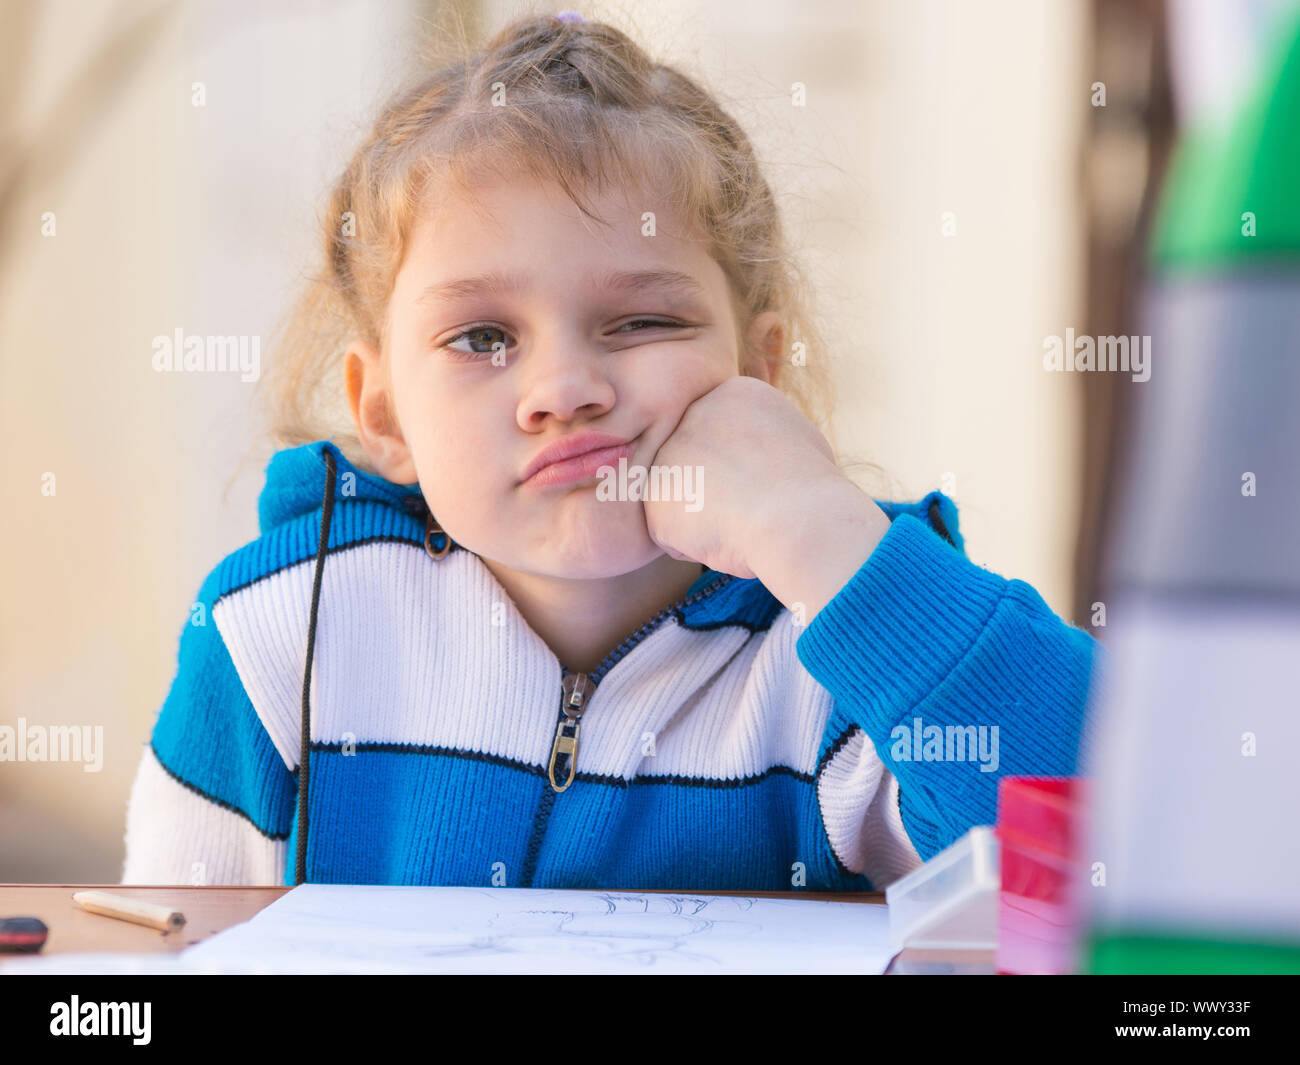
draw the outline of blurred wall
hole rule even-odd
[[[143,744],[175,672],[178,639],[199,583],[223,556],[254,537],[264,455],[243,463],[252,430],[248,384],[237,375],[155,373],[152,338],[173,332],[266,337],[316,246],[312,222],[322,194],[386,92],[397,85],[426,24],[422,5],[345,0],[248,4],[6,0],[0,90],[3,153],[0,198],[0,462],[9,509],[0,605],[0,724],[103,725],[103,770],[87,774],[81,764],[0,763],[0,882],[115,882],[120,874],[125,802]],[[1073,377],[1042,372],[1042,338],[1081,325],[1076,149],[1091,78],[1080,68],[1084,25],[1079,3],[837,2],[658,0],[579,7],[586,18],[614,22],[715,89],[753,136],[814,276],[841,383],[837,432],[843,449],[887,471],[868,485],[879,497],[912,498],[938,486],[958,500],[971,557],[994,570],[1032,582],[1057,612],[1068,612],[1079,455]],[[521,8],[489,2],[465,5],[490,33]],[[791,83],[805,83],[806,106],[791,106]],[[953,212],[955,235],[943,236],[943,212]],[[54,212],[55,233],[43,236],[44,212]]]
[[[231,482],[251,443],[250,383],[240,373],[155,373],[153,337],[175,333],[266,338],[316,245],[313,221],[319,197],[406,60],[419,32],[413,4],[339,0],[326,4],[46,0],[36,3],[5,1],[3,212],[0,216],[0,424],[5,498],[9,503],[0,612],[0,724],[103,725],[102,770],[86,773],[82,764],[0,762],[0,881],[116,882],[120,878],[126,797],[144,744],[175,672],[179,637],[202,579],[223,556],[257,535],[256,502],[263,464],[254,455]],[[44,212],[54,212],[55,234],[42,235]]]

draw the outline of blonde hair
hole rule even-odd
[[[344,397],[343,356],[353,338],[365,339],[384,351],[388,301],[417,214],[434,183],[448,181],[471,190],[475,173],[495,163],[559,185],[585,215],[593,217],[581,195],[613,181],[654,174],[680,216],[700,234],[728,278],[743,350],[745,323],[764,310],[780,313],[787,354],[802,344],[801,359],[786,360],[776,384],[831,441],[831,380],[826,351],[812,316],[810,287],[790,254],[778,207],[747,136],[709,93],[673,67],[656,63],[626,34],[608,24],[563,21],[552,15],[533,15],[510,23],[478,51],[460,45],[460,56],[399,94],[385,107],[332,190],[322,223],[324,269],[307,282],[273,340],[270,364],[262,384],[274,446],[286,448],[328,437],[361,469],[369,468]]]

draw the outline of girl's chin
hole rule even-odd
[[[643,524],[623,530],[611,530],[599,534],[588,543],[573,538],[564,543],[553,539],[540,541],[539,550],[525,556],[505,544],[500,551],[475,551],[480,557],[519,571],[565,579],[602,579],[619,576],[641,569],[664,556],[664,552],[648,537]]]

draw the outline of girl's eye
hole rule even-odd
[[[676,322],[645,319],[640,319],[624,323],[616,332],[622,331],[628,326],[644,324],[654,327],[655,326],[665,328],[682,328],[681,324]]]
[[[504,338],[505,334],[503,330],[493,326],[479,325],[471,328],[449,339],[443,346],[462,357],[471,358],[477,355],[490,355],[500,347],[503,351],[508,345]],[[463,339],[467,339],[471,346],[470,352],[454,346]],[[497,340],[492,334],[498,334],[503,339]],[[483,345],[478,348],[473,345]]]

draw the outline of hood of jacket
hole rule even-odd
[[[267,466],[266,480],[258,501],[259,528],[263,536],[284,523],[321,508],[325,494],[326,452],[333,454],[336,465],[335,502],[358,500],[385,503],[408,513],[424,515],[425,504],[418,484],[399,485],[354,466],[337,446],[327,440],[277,451]]]

